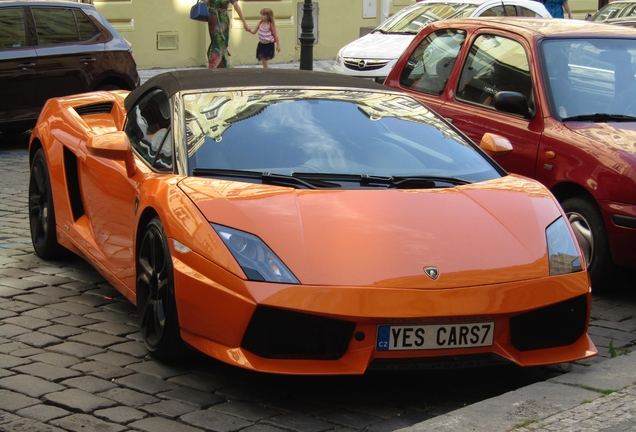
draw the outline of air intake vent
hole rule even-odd
[[[334,360],[339,359],[346,352],[355,327],[355,323],[346,321],[268,307],[258,306],[245,333],[242,343],[243,348],[261,357],[272,359],[279,359]]]
[[[75,107],[75,111],[81,116],[93,114],[107,114],[111,112],[113,106],[113,102],[104,102],[102,103],[98,103],[86,105]]]
[[[510,319],[511,344],[520,351],[536,350],[569,345],[577,341],[585,332],[588,319],[587,311],[588,309],[587,296],[583,295],[562,302],[515,316]]]
[[[76,221],[85,214],[80,188],[77,160],[75,154],[66,147],[62,147],[64,148],[63,156],[64,154],[64,171],[66,175],[66,181],[69,199],[74,220]]]

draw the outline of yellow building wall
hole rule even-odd
[[[134,56],[139,69],[202,66],[207,64],[207,49],[210,40],[206,23],[191,20],[188,13],[195,1],[189,0],[93,0],[98,11],[133,45]],[[341,47],[359,37],[361,27],[376,27],[380,22],[381,0],[322,0],[313,2],[318,5],[318,41],[314,47],[313,55],[315,60],[335,59],[336,54]],[[300,46],[298,42],[298,24],[302,16],[298,16],[298,3],[305,3],[298,0],[240,0],[239,4],[249,25],[253,27],[257,25],[262,7],[270,7],[274,12],[281,45],[281,51],[271,63],[284,63],[300,60]],[[257,64],[255,54],[258,37],[245,31],[236,12],[231,11],[232,18],[229,49],[234,65]],[[376,5],[375,18],[363,18],[363,9],[365,1]],[[416,0],[391,0],[391,14]]]
[[[568,4],[570,7],[574,19],[585,19],[587,14],[594,14],[598,9],[598,0],[568,0]]]
[[[188,0],[93,0],[97,9],[133,46],[133,53],[139,69],[202,66],[207,64],[207,49],[210,40],[206,23],[192,20],[188,16],[195,1]],[[315,60],[334,60],[340,48],[359,37],[361,28],[375,27],[381,23],[381,9],[383,0],[313,0],[318,9],[318,40],[314,47],[313,56]],[[240,0],[239,4],[249,25],[254,28],[258,22],[261,8],[270,7],[274,12],[282,50],[271,63],[285,63],[300,60],[300,52],[298,24],[302,18],[298,13],[298,3],[303,4],[305,0]],[[236,12],[230,11],[232,18],[229,49],[234,65],[257,64],[255,53],[258,37],[246,32]],[[596,11],[596,0],[569,0],[575,18],[584,18],[586,13]],[[390,16],[400,9],[415,2],[415,0],[389,0]]]

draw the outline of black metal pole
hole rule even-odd
[[[301,47],[300,60],[300,70],[313,70],[313,47],[315,39],[313,32],[314,28],[313,15],[313,5],[311,0],[305,0],[303,6],[303,14],[301,22],[301,33],[299,38]]]

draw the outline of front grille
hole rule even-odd
[[[345,353],[354,330],[355,324],[351,322],[328,318],[275,308],[258,306],[245,333],[242,343],[243,348],[261,357],[273,359],[298,359],[337,360]]]
[[[81,116],[93,114],[107,114],[111,112],[113,106],[113,102],[102,102],[80,106],[74,108],[77,113]]]
[[[583,295],[569,300],[512,317],[510,321],[511,343],[518,351],[524,351],[549,348],[570,345],[580,338],[585,331],[587,323],[587,296]]]
[[[389,60],[369,60],[361,59],[346,58],[344,61],[344,65],[349,69],[360,71],[370,71],[380,69],[388,64]]]

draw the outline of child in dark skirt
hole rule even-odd
[[[274,16],[272,9],[268,8],[263,8],[260,12],[260,20],[256,28],[249,31],[254,34],[258,33],[259,41],[256,52],[256,58],[262,62],[264,68],[268,68],[268,61],[274,58],[275,54],[275,50],[280,53],[280,45],[276,30]]]

